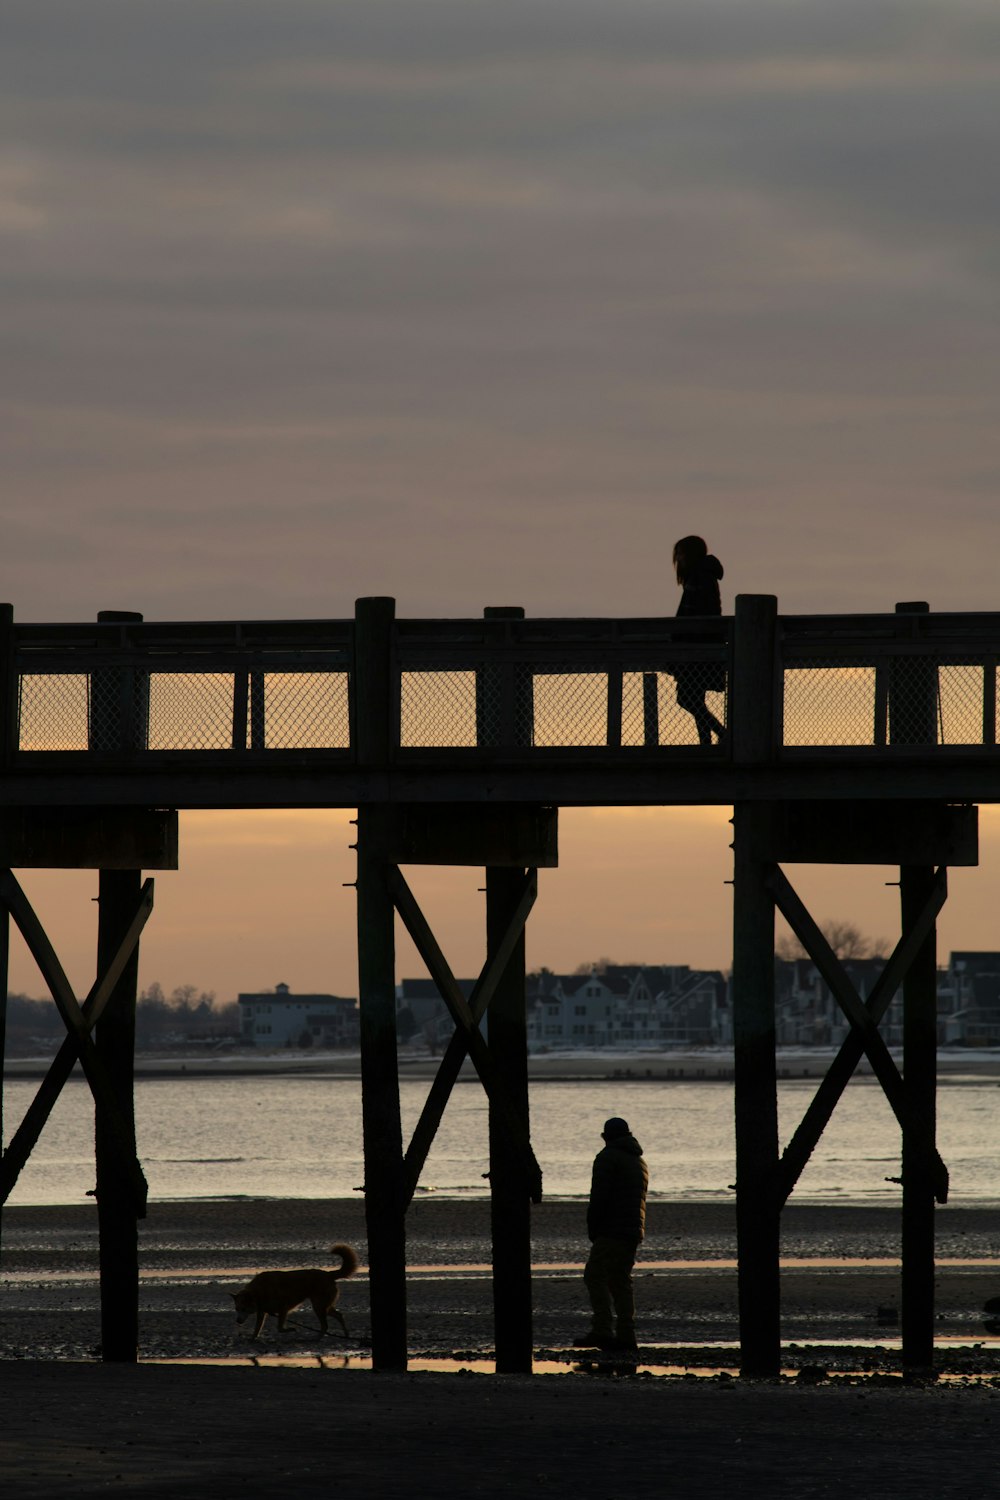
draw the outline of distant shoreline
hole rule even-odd
[[[728,1049],[669,1052],[592,1052],[584,1050],[529,1054],[528,1079],[535,1082],[619,1081],[642,1082],[731,1082],[733,1075],[733,1056]],[[202,1056],[137,1054],[134,1067],[136,1079],[293,1076],[359,1079],[362,1073],[359,1053],[329,1052],[302,1054],[242,1052]],[[1000,1049],[942,1049],[938,1055],[938,1075],[942,1084],[1000,1078]],[[777,1055],[778,1080],[822,1078],[835,1054],[834,1049],[780,1049]],[[8,1081],[41,1079],[48,1072],[51,1057],[6,1058],[3,1077]],[[399,1078],[433,1079],[442,1059],[401,1051],[399,1055]],[[475,1081],[476,1071],[467,1060],[459,1081]],[[871,1077],[871,1069],[863,1059],[856,1076]]]

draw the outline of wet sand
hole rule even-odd
[[[297,1354],[329,1353],[365,1356],[370,1324],[365,1223],[361,1200],[231,1200],[152,1204],[140,1228],[140,1354],[149,1358],[246,1357],[254,1348],[234,1323],[227,1295],[260,1269],[329,1263],[328,1246],[339,1239],[357,1247],[363,1269],[341,1289],[351,1339],[319,1338],[310,1315],[296,1315],[297,1329],[281,1337],[270,1324],[261,1347]],[[891,1370],[897,1363],[899,1329],[886,1319],[899,1309],[899,1213],[891,1209],[790,1205],[783,1216],[783,1337],[800,1347],[789,1359],[809,1362],[807,1349],[829,1343],[882,1347],[864,1358]],[[676,1346],[686,1346],[690,1368],[719,1364],[718,1352],[737,1341],[735,1206],[727,1200],[709,1203],[649,1203],[648,1233],[635,1271],[640,1340],[651,1356],[673,1363]],[[2,1231],[3,1316],[0,1322],[0,1358],[90,1359],[99,1341],[96,1208],[90,1205],[6,1209]],[[489,1203],[430,1198],[415,1199],[407,1219],[409,1343],[415,1355],[489,1357],[493,1338]],[[938,1211],[937,1327],[943,1361],[955,1364],[954,1340],[983,1347],[961,1355],[961,1368],[990,1372],[1000,1355],[997,1337],[987,1329],[984,1302],[1000,1293],[1000,1210],[946,1207]],[[533,1209],[534,1336],[537,1349],[564,1353],[588,1322],[581,1272],[587,1249],[583,1203],[552,1200]],[[856,1359],[848,1349],[839,1364]]]
[[[487,1202],[415,1201],[408,1220],[409,1342],[414,1358],[454,1358],[453,1373],[374,1374],[367,1369],[369,1308],[365,1269],[342,1287],[350,1338],[321,1338],[304,1312],[284,1337],[271,1326],[257,1346],[235,1325],[227,1293],[257,1269],[324,1262],[330,1242],[345,1239],[367,1254],[359,1200],[154,1203],[141,1227],[140,1365],[103,1365],[94,1357],[99,1336],[95,1208],[10,1208],[3,1218],[0,1395],[6,1416],[0,1473],[20,1497],[165,1496],[327,1496],[335,1489],[362,1496],[508,1496],[539,1489],[556,1496],[626,1497],[639,1486],[681,1497],[804,1497],[878,1493],[884,1497],[969,1496],[990,1492],[995,1480],[994,1431],[1000,1388],[1000,1350],[984,1326],[983,1301],[1000,1292],[1000,1211],[946,1208],[939,1213],[938,1360],[943,1378],[931,1386],[904,1386],[898,1373],[898,1331],[878,1323],[878,1308],[898,1306],[898,1212],[789,1205],[785,1216],[783,1286],[787,1376],[774,1382],[745,1382],[712,1372],[735,1364],[736,1305],[734,1205],[652,1203],[649,1236],[637,1269],[642,1373],[580,1360],[567,1346],[587,1322],[580,1268],[585,1252],[582,1203],[550,1202],[533,1211],[535,1340],[541,1374],[530,1377],[468,1374],[493,1353]]]

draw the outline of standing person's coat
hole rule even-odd
[[[614,1136],[594,1159],[591,1192],[587,1217],[588,1234],[591,1240],[604,1237],[622,1240],[637,1246],[644,1237],[646,1195],[648,1184],[648,1170],[642,1155],[642,1148],[634,1136],[628,1133]]]

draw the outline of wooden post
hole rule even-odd
[[[476,681],[476,737],[478,747],[502,748],[530,747],[533,742],[534,724],[534,701],[532,666],[512,659],[509,653],[503,652],[498,670],[494,667],[488,672],[478,671]],[[520,606],[484,608],[484,620],[523,620],[525,612]]]
[[[607,697],[606,742],[608,748],[616,750],[621,749],[622,737],[623,694],[623,670],[620,664],[609,667],[607,675]]]
[[[910,1116],[922,1122],[923,1142],[904,1127],[902,1145],[903,1196],[901,1246],[902,1355],[904,1371],[912,1375],[932,1370],[934,1345],[935,1201],[931,1163],[927,1154],[928,1140],[933,1147],[936,1134],[936,1081],[937,1016],[936,928],[930,930],[903,980],[903,1074]],[[933,744],[936,739],[937,679],[935,664],[920,657],[902,657],[894,660],[889,693],[889,720],[891,744]],[[933,865],[904,865],[900,867],[901,922],[904,934],[910,929],[929,896],[935,873]],[[928,614],[929,605],[922,601],[895,605],[898,617]]]
[[[533,1353],[530,1197],[524,1170],[499,1112],[491,1101],[489,1112],[491,1211],[496,1364],[497,1373],[531,1373]],[[529,1117],[525,980],[525,944],[523,931],[493,995],[488,1012],[489,1049],[526,1136],[530,1134]],[[496,953],[523,893],[524,871],[513,868],[486,868],[487,958]],[[500,745],[530,744],[533,701],[532,677],[515,666],[512,675],[512,692],[505,702],[506,713],[497,727]],[[486,607],[484,619],[524,619],[522,607]]]
[[[250,672],[248,689],[250,717],[250,746],[253,751],[263,751],[266,747],[265,690],[265,673],[261,670],[255,669]]]
[[[904,1371],[911,1374],[930,1371],[934,1361],[935,1199],[932,1163],[928,1156],[928,1141],[932,1147],[936,1136],[936,1023],[937,1001],[936,928],[930,930],[903,980],[903,1075],[910,1117],[919,1121],[923,1129],[922,1142],[904,1127],[902,1145],[903,1190],[901,1252],[902,1350]],[[906,932],[929,897],[935,874],[933,866],[902,866],[900,872],[902,929]]]
[[[136,1362],[138,1355],[138,1238],[134,1195],[121,1173],[120,1154],[100,1107],[95,1111],[96,1184],[100,1253],[102,1359],[106,1362]],[[137,945],[116,984],[95,1030],[95,1047],[104,1066],[134,1154],[135,1146],[134,1087],[135,1018],[138,975]],[[103,750],[140,750],[147,744],[148,679],[144,673],[112,668],[100,672],[100,711],[92,710],[91,748]],[[142,885],[142,870],[99,870],[97,973],[106,971],[135,915]],[[143,616],[131,612],[101,611],[99,623],[139,623]],[[92,685],[92,701],[99,691]]]
[[[6,1027],[8,1004],[10,916],[5,907],[0,909],[0,1142],[6,1144],[7,1134],[4,1128],[4,1074],[6,1039]],[[3,1203],[0,1201],[0,1242],[2,1242],[2,1221]]]
[[[937,695],[937,663],[928,655],[900,655],[891,657],[889,689],[889,739],[891,745],[932,745],[936,743]],[[929,615],[929,605],[924,600],[896,604],[895,610],[899,623],[897,634],[904,639],[911,638],[917,623],[913,618]]]
[[[782,687],[776,651],[777,600],[773,595],[739,595],[735,602],[733,668],[731,695],[733,758],[737,764],[762,764],[771,760],[780,744],[779,713],[782,703]]]
[[[6,768],[16,747],[16,714],[17,686],[12,652],[13,606],[4,602],[0,607],[0,767]],[[0,911],[0,1143],[6,1143],[6,1133],[4,1129],[4,1074],[8,997],[10,916],[5,906]],[[0,1240],[2,1240],[2,1204],[0,1204]]]
[[[531,1373],[533,1345],[530,1194],[524,1166],[492,1102],[489,1111],[491,1210],[496,1373]],[[529,1128],[529,1109],[525,983],[525,944],[523,931],[495,992],[488,1011],[489,1048],[505,1090],[527,1135]],[[523,891],[524,871],[516,869],[487,868],[486,877],[487,954],[493,954],[499,946]]]
[[[642,677],[643,715],[643,744],[648,747],[655,747],[659,745],[660,732],[658,690],[658,673],[645,672]]]
[[[358,946],[366,1223],[368,1232],[373,1369],[405,1371],[407,1361],[405,1209],[395,1010],[395,911],[388,885],[389,807],[371,803],[358,808]],[[387,597],[357,600],[355,627],[354,719],[358,765],[365,770],[384,770],[392,758],[392,635],[395,602]]]
[[[100,1253],[102,1359],[106,1362],[136,1362],[138,1355],[138,1238],[134,1194],[121,1174],[120,1157],[100,1108],[95,1115],[96,1181]],[[138,964],[138,944],[113,990],[111,999],[95,1027],[95,1044],[130,1139],[129,1144],[135,1150],[134,1085],[134,1059]],[[105,972],[135,915],[140,896],[142,878],[141,871],[100,870],[97,973]]]
[[[18,708],[19,688],[14,657],[13,632],[13,605],[0,602],[0,768],[7,769],[18,748]]]
[[[778,1191],[778,1131],[775,1044],[774,971],[774,900],[766,882],[773,866],[761,857],[761,822],[769,813],[768,805],[741,803],[734,808],[734,918],[733,963],[734,1087],[736,1143],[738,1279],[742,1374],[749,1377],[775,1376],[780,1372],[780,1199]]]
[[[734,929],[733,950],[734,1098],[736,1131],[738,1278],[741,1342],[741,1372],[748,1377],[774,1376],[780,1371],[780,1217],[774,999],[774,899],[767,882],[774,865],[766,858],[770,805],[739,803],[734,807]],[[732,701],[733,752],[736,763],[761,764],[771,759],[775,749],[777,663],[775,658],[776,600],[770,596],[740,596],[736,599]]]
[[[109,754],[130,753],[147,749],[148,742],[149,688],[149,673],[130,667],[112,666],[95,669],[91,675],[89,713],[89,746],[91,750]],[[98,623],[124,625],[142,622],[143,616],[136,612],[107,610],[98,612]]]
[[[247,734],[249,691],[249,675],[247,671],[234,671],[233,678],[232,748],[232,750],[241,752],[246,750],[248,741]]]

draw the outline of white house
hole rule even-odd
[[[241,1039],[244,1044],[269,1048],[318,1046],[325,1047],[357,1046],[359,1037],[357,1000],[326,994],[293,994],[287,984],[280,983],[270,992],[238,994],[241,1025]]]

